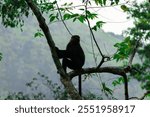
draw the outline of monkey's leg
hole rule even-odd
[[[62,66],[66,72],[67,67],[71,69],[76,70],[77,69],[77,65],[71,60],[66,58],[63,58],[62,62]]]
[[[62,62],[62,66],[65,72],[66,72],[66,71],[68,64],[68,59],[64,58],[63,58]]]

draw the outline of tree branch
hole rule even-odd
[[[97,47],[99,51],[101,56],[103,57],[103,54],[97,42],[92,29],[90,23],[90,22],[87,16],[87,3],[86,1],[85,10],[85,17],[87,21],[89,29],[90,29],[90,32]]]
[[[104,67],[96,68],[98,67],[87,68],[83,68],[83,69],[79,71],[79,70],[69,72],[68,74],[71,79],[76,76],[85,74],[98,73],[109,73],[117,75],[124,76],[124,74],[129,72],[129,71],[125,69],[127,68],[113,66],[108,66],[110,67]]]
[[[98,68],[102,65],[105,61],[104,62],[105,57],[102,52],[97,42],[92,29],[91,26],[90,22],[87,16],[87,5],[89,0],[86,1],[85,10],[85,17],[87,21],[89,29],[90,29],[90,32],[95,43],[101,56],[102,56],[102,58],[98,66],[96,67]]]
[[[135,47],[133,49],[132,54],[131,54],[129,59],[128,66],[131,67],[133,59],[136,53],[139,46],[140,41],[142,39],[137,40]]]
[[[69,77],[70,75],[71,81],[73,77],[84,74],[99,73],[109,73],[122,76],[124,79],[124,84],[125,96],[125,100],[129,100],[128,87],[128,80],[126,74],[127,73],[131,70],[129,68],[128,70],[125,66],[125,68],[121,67],[112,66],[110,67],[104,67],[96,68],[98,67],[89,68],[85,68],[79,71],[72,71],[68,73]]]

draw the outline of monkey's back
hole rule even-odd
[[[77,64],[81,69],[84,64],[85,60],[85,55],[83,50],[80,45],[81,44],[77,44],[73,45],[72,43],[70,43],[68,44],[66,49],[68,54],[69,54],[69,58],[76,64]]]

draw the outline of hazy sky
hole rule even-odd
[[[119,7],[121,6],[117,6],[113,7],[107,7],[101,8],[91,9],[95,12],[96,12],[96,10],[99,15],[100,20],[104,21],[105,22],[107,23],[103,25],[102,29],[107,32],[107,31],[109,32],[113,32],[117,34],[121,34],[124,29],[125,31],[128,27],[132,27],[133,25],[133,21],[130,19],[126,19],[127,15],[127,14],[123,12],[123,10]],[[61,0],[59,1],[66,2],[71,2],[71,1],[75,4],[73,5],[79,5],[82,3],[80,2],[81,0]],[[125,3],[126,1],[130,1],[129,3],[131,6],[130,2],[134,1],[136,0],[121,0],[120,1],[120,3]],[[139,2],[145,1],[143,0],[137,0],[135,1]]]
[[[114,7],[104,8],[100,10],[100,18],[104,19],[102,20],[108,22],[104,25],[103,26],[103,30],[106,31],[113,32],[117,34],[121,34],[124,29],[125,31],[128,27],[132,27],[133,25],[133,20],[129,19],[126,19],[127,15],[127,14],[122,11],[122,9],[120,9],[120,6],[118,6]],[[145,0],[136,0],[137,2],[141,2]],[[122,3],[123,0],[121,0]],[[129,0],[132,1],[134,0]]]

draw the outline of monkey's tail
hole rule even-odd
[[[79,93],[81,97],[82,95],[82,79],[80,74],[78,77],[79,83],[78,87],[79,89]]]

